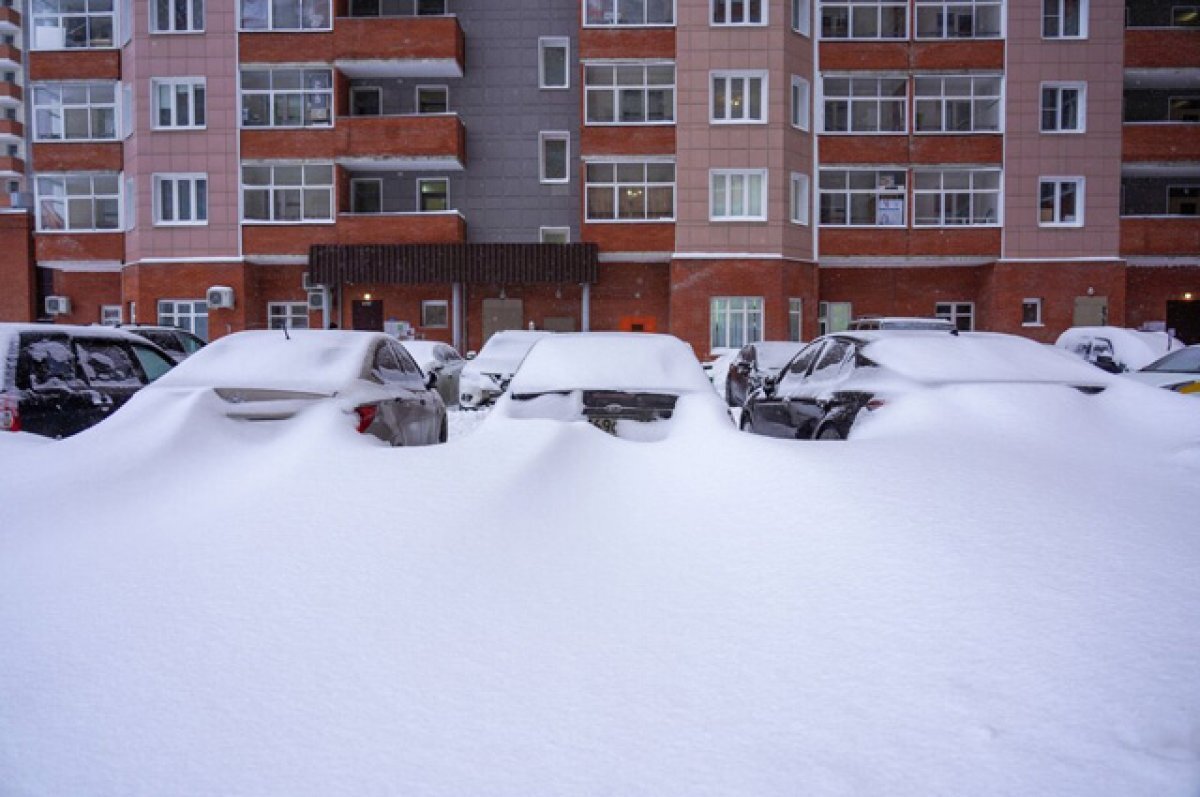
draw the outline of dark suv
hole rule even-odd
[[[1,323],[0,328],[0,431],[22,431],[57,438],[73,435],[102,421],[123,404],[139,389],[171,369],[175,363],[163,350],[146,340],[126,332],[107,327]]]

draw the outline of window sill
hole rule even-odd
[[[1024,328],[1044,328],[1045,324],[1041,323],[1025,323],[1023,322],[1021,326]]]

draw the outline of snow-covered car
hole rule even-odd
[[[57,439],[73,435],[103,421],[146,385],[170,371],[175,362],[163,350],[143,338],[111,327],[16,323],[0,324],[0,431],[27,432]]]
[[[463,409],[476,409],[493,403],[505,390],[525,355],[535,343],[555,333],[542,330],[504,330],[495,333],[489,338],[477,356],[467,362],[460,373],[459,404]]]
[[[1091,327],[1073,327],[1063,332],[1054,344],[1111,373],[1119,373],[1139,370],[1170,352],[1183,347],[1182,342],[1165,332],[1155,332],[1107,326]]]
[[[864,316],[852,320],[848,326],[848,331],[895,330],[924,330],[954,332],[958,331],[956,325],[951,320],[934,317],[900,317]]]
[[[434,341],[402,341],[402,344],[425,373],[436,376],[436,388],[447,406],[457,405],[459,393],[460,373],[467,362],[455,348],[445,343]]]
[[[1078,390],[1091,395],[1103,391],[1113,378],[1080,361],[1075,360],[1025,338],[995,333],[961,333],[949,336],[940,331],[851,331],[819,337],[797,354],[777,378],[767,379],[748,399],[741,418],[741,429],[758,434],[789,439],[846,440],[855,423],[897,399],[916,391],[953,385],[1029,385]]]
[[[1126,373],[1124,376],[1146,384],[1171,390],[1180,393],[1200,397],[1200,345],[1193,345],[1172,352],[1139,370]]]
[[[155,344],[168,354],[175,363],[179,363],[206,345],[205,341],[196,335],[180,328],[169,326],[141,325],[129,325],[120,328],[146,339]]]
[[[290,419],[318,404],[333,403],[346,417],[346,426],[395,446],[432,444],[446,441],[448,430],[444,402],[414,360],[396,339],[379,332],[339,330],[258,330],[233,333],[207,345],[153,385],[152,398],[168,392],[182,394],[216,394],[221,413],[228,418],[245,421],[280,421]]]
[[[801,342],[777,341],[761,341],[744,346],[736,355],[729,367],[724,394],[728,405],[734,407],[741,407],[750,393],[759,388],[766,377],[778,375],[781,370],[805,344]]]
[[[671,335],[640,333],[599,332],[561,334],[541,341],[532,347],[511,381],[508,393],[498,403],[492,417],[520,419],[539,419],[586,423],[617,437],[636,440],[660,440],[667,436],[680,413],[694,419],[706,418],[720,426],[730,426],[729,414],[714,390],[690,346]]]

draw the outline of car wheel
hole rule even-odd
[[[841,441],[846,439],[839,429],[833,423],[826,423],[818,429],[813,439],[818,440],[830,440]]]

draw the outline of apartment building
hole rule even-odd
[[[671,331],[704,352],[761,338],[807,339],[865,314],[941,315],[965,328],[1015,332],[1048,342],[1074,324],[1158,325],[1200,343],[1200,12],[1161,0],[614,0],[225,0],[32,0],[22,9],[0,9],[0,32],[13,29],[0,59],[17,67],[0,82],[1,138],[17,148],[0,166],[17,209],[0,213],[4,317],[53,314],[61,321],[172,323],[212,338],[239,329],[289,325],[382,328],[473,348],[502,327]]]

